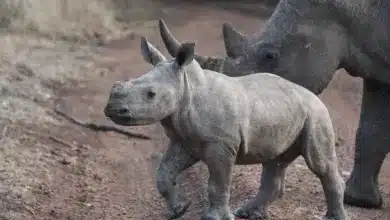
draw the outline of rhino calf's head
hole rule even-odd
[[[163,119],[176,111],[182,98],[182,74],[184,67],[194,60],[194,43],[185,43],[181,44],[175,58],[171,60],[167,60],[154,46],[149,43],[145,36],[141,38],[141,51],[143,59],[155,67],[145,74],[137,78],[126,81],[118,81],[112,86],[108,100],[104,110],[105,116],[111,119],[114,123],[125,126],[145,125],[154,123]]]

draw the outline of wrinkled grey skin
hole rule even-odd
[[[113,85],[110,96],[104,111],[106,116],[119,125],[132,126],[161,122],[170,141],[169,146],[163,157],[157,172],[157,189],[165,200],[170,212],[169,218],[173,219],[182,216],[189,206],[189,202],[178,194],[175,188],[176,176],[199,161],[203,161],[207,166],[209,171],[208,190],[209,206],[204,215],[203,220],[234,220],[229,206],[230,190],[233,166],[237,164],[241,165],[263,163],[263,170],[259,191],[255,197],[235,212],[236,216],[252,219],[262,219],[267,217],[268,206],[283,194],[283,184],[286,168],[295,158],[302,155],[311,171],[321,180],[326,200],[327,208],[325,219],[348,220],[343,203],[344,182],[339,173],[335,149],[335,137],[330,117],[326,107],[315,94],[278,76],[267,73],[262,73],[239,77],[230,77],[213,71],[203,70],[194,58],[194,43],[181,44],[174,59],[168,60],[143,37],[141,43],[141,49],[145,60],[155,66],[152,70],[138,78],[123,82],[117,82]]]
[[[232,28],[230,24],[224,24],[223,31],[225,46],[228,57],[220,58],[196,56],[203,69],[216,70],[230,76],[236,76],[258,72],[270,72],[287,79],[304,87],[317,94],[321,93],[333,77],[335,70],[343,68],[351,75],[364,78],[364,85],[360,121],[356,136],[355,162],[351,175],[348,179],[344,199],[344,203],[356,206],[370,208],[382,208],[382,197],[379,189],[378,178],[383,161],[390,150],[389,140],[390,134],[390,71],[390,1],[384,0],[281,0],[262,31],[252,36],[246,36]],[[162,36],[169,52],[174,52],[177,47],[177,42],[169,32],[164,23],[160,21],[160,28]]]

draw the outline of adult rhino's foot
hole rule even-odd
[[[382,201],[382,197],[378,189],[374,187],[373,186],[369,193],[368,191],[364,192],[360,191],[356,185],[349,182],[347,182],[347,186],[344,193],[344,203],[353,206],[365,208],[377,209],[382,208],[383,203]]]
[[[191,203],[186,201],[182,202],[177,203],[174,207],[172,207],[168,216],[168,219],[170,220],[178,218],[182,216],[186,212],[189,207]]]
[[[250,209],[245,208],[245,205],[244,207],[238,208],[234,213],[235,216],[239,218],[254,220],[265,220],[269,218],[269,217],[266,211],[262,210],[258,210]]]

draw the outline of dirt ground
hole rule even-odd
[[[202,4],[177,3],[167,4],[145,22],[136,23],[131,27],[136,33],[98,48],[75,48],[58,45],[53,45],[44,50],[36,47],[26,52],[24,62],[33,71],[17,62],[11,63],[9,69],[3,69],[0,91],[0,162],[0,219],[25,220],[35,219],[42,220],[56,219],[60,220],[135,219],[155,220],[164,219],[165,207],[155,188],[155,169],[168,142],[159,124],[120,129],[149,136],[151,141],[112,132],[98,132],[75,124],[53,111],[55,106],[61,107],[61,111],[80,120],[115,126],[103,116],[103,109],[110,88],[115,81],[139,76],[152,67],[141,59],[139,35],[144,35],[167,55],[158,34],[157,19],[162,16],[178,39],[188,41],[193,40],[197,42],[196,51],[204,55],[224,55],[221,27],[224,22],[230,22],[245,33],[251,33],[260,29],[271,12],[260,5],[247,7],[242,3],[240,10],[234,9],[234,3],[220,5],[216,3]],[[361,80],[339,71],[321,97],[329,108],[337,134],[340,168],[346,180],[352,167],[354,150],[354,136],[358,120],[361,91]],[[271,219],[279,220],[302,219],[319,219],[325,212],[324,198],[320,182],[307,168],[303,160],[299,158],[288,169],[285,196],[271,205]],[[184,192],[193,202],[187,213],[180,219],[199,220],[205,205],[205,188],[208,174],[204,164],[198,164],[180,176],[180,184],[184,186]],[[237,166],[234,173],[231,202],[232,209],[236,208],[255,195],[259,185],[261,165]],[[352,220],[390,220],[390,160],[386,159],[380,177],[380,182],[385,204],[382,210],[370,210],[346,206]],[[56,75],[57,68],[42,66],[43,60],[71,63],[80,75],[66,72]],[[64,78],[59,84],[57,78],[70,73],[71,79]],[[51,72],[49,77],[40,76],[40,72]]]

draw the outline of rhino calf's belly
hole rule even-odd
[[[283,158],[281,157],[286,153],[282,152],[278,152],[277,150],[271,150],[273,149],[277,149],[276,147],[272,146],[268,146],[264,149],[268,151],[269,152],[257,152],[259,151],[253,152],[249,151],[249,152],[245,154],[241,154],[237,155],[235,162],[236,165],[249,165],[265,163],[265,162],[272,161],[279,162],[277,161],[281,159],[279,157]],[[289,151],[289,148],[282,148],[284,149],[288,149],[285,151]],[[289,147],[292,148],[293,146]]]
[[[299,151],[299,149],[293,149],[295,145],[290,143],[279,143],[275,145],[271,144],[259,145],[249,145],[248,148],[248,152],[244,153],[242,152],[238,152],[235,162],[236,165],[248,165],[264,163],[270,161],[274,160],[273,161],[277,162],[282,159],[284,155],[292,151],[295,151],[295,153]]]

